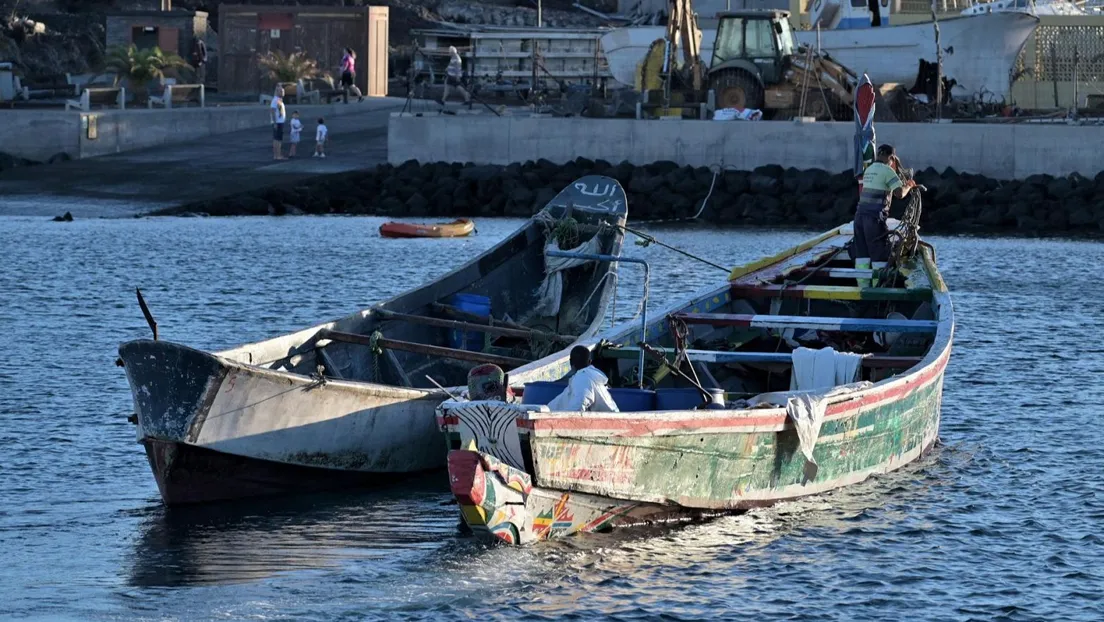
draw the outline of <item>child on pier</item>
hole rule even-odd
[[[327,139],[328,130],[325,124],[324,118],[319,118],[316,133],[316,147],[314,157],[318,157],[325,158],[324,146]]]
[[[300,141],[300,137],[302,129],[302,124],[298,111],[294,111],[292,117],[290,124],[290,147],[288,157],[295,157],[297,152],[297,146]]]

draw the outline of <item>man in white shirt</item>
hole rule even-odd
[[[572,369],[567,388],[547,405],[552,412],[579,412],[584,411],[607,412],[620,412],[607,388],[608,379],[605,374],[591,365],[591,351],[583,346],[575,346],[570,353],[570,361]]]
[[[270,115],[273,126],[273,152],[275,160],[286,160],[282,153],[282,146],[284,125],[286,121],[286,110],[283,100],[284,90],[281,86],[277,86],[275,90],[270,109]]]

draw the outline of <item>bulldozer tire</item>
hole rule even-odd
[[[745,71],[723,71],[711,78],[710,87],[715,93],[717,108],[762,109],[763,103],[763,90],[757,81]]]

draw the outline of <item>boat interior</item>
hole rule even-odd
[[[784,271],[767,268],[768,278],[758,278],[755,272],[703,293],[650,320],[644,349],[643,387],[640,378],[640,325],[625,328],[593,349],[593,364],[608,376],[612,396],[621,411],[682,410],[755,405],[757,396],[812,390],[829,390],[834,386],[865,381],[876,382],[901,374],[916,366],[932,347],[939,327],[940,310],[928,271],[922,261],[885,275],[881,282],[867,283],[874,275],[871,270],[857,270],[846,253],[812,250],[803,254],[808,262],[797,261]],[[811,352],[800,357],[796,374],[794,351],[803,348],[861,355],[861,362],[852,357],[825,387],[823,374],[814,383],[806,372],[816,365],[836,365],[834,352],[813,360]],[[523,403],[544,405],[563,390],[565,383],[533,382],[525,385]]]
[[[593,260],[561,270],[557,277],[545,276],[545,246],[554,242],[559,248],[574,249],[582,246],[597,254],[618,255],[621,249],[626,210],[622,189],[613,182],[622,199],[613,207],[590,207],[571,202],[570,187],[521,229],[469,263],[432,282],[349,317],[285,336],[217,354],[232,360],[295,374],[419,389],[465,386],[470,368],[492,362],[507,372],[567,347],[577,339],[590,337],[602,326],[616,282],[617,263]],[[562,294],[551,297],[548,279],[562,278]]]

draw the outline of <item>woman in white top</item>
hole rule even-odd
[[[273,126],[273,152],[275,160],[285,160],[282,151],[283,131],[286,120],[286,109],[283,101],[284,91],[283,87],[278,85],[275,89],[273,98],[270,109],[270,114]]]
[[[466,104],[471,108],[471,96],[461,84],[462,73],[462,60],[455,47],[449,46],[450,61],[446,70],[446,78],[443,92],[440,104],[444,106],[449,96],[450,88],[455,88],[463,95]]]

